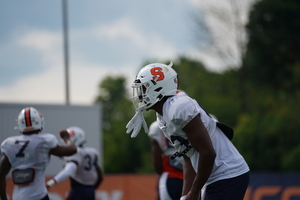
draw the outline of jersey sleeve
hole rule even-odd
[[[74,161],[78,163],[80,163],[82,161],[82,157],[80,153],[80,148],[77,148],[77,153],[70,156],[63,157],[65,158],[63,159],[67,162]]]
[[[50,134],[41,134],[41,137],[42,135],[45,141],[46,141],[45,146],[46,148],[50,149],[54,148],[58,145],[58,141],[56,137],[54,136],[56,135]]]
[[[1,154],[6,154],[6,147],[7,141],[10,139],[8,138],[4,140],[1,144]]]
[[[170,117],[172,122],[177,125],[182,129],[183,128],[194,118],[200,113],[200,111],[197,106],[194,100],[193,99],[187,98],[183,98],[183,100],[181,99],[182,100],[177,103],[176,102],[175,108],[171,114],[172,116]]]

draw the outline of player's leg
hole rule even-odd
[[[205,194],[203,199],[206,200],[221,200],[219,199],[226,200],[243,200],[246,191],[249,183],[249,172],[246,173],[237,177],[232,178],[218,181],[207,186],[206,189]]]
[[[172,200],[172,199],[169,194],[168,192],[167,183],[168,178],[168,174],[169,173],[165,172],[161,174],[159,181],[159,192],[160,200]]]
[[[67,200],[95,200],[95,192],[94,187],[90,186],[84,186],[82,187],[78,187],[72,188],[67,198]]]
[[[178,178],[168,178],[167,181],[167,189],[169,194],[172,199],[172,200],[176,200],[180,199],[180,198],[182,194],[183,180]]]

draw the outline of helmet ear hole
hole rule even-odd
[[[158,87],[160,88],[157,88],[153,91],[157,92],[161,91],[162,87]]]
[[[147,86],[142,85],[143,94],[144,93],[146,93],[147,88],[145,87]]]

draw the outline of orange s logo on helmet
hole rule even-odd
[[[152,76],[153,74],[153,80],[158,81],[160,81],[164,79],[165,77],[163,71],[162,73],[162,68],[160,67],[153,67],[155,68],[151,68],[151,71],[150,69]]]
[[[70,137],[74,137],[75,136],[75,132],[72,128],[69,133]]]

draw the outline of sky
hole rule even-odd
[[[198,59],[206,65],[212,71],[222,71],[222,65],[216,60],[205,53],[205,49],[209,46],[211,38],[208,29],[215,22],[205,14],[204,9],[208,1],[198,0],[154,0],[150,1],[130,0],[67,0],[69,65],[69,100],[71,105],[92,105],[99,92],[99,85],[106,76],[124,76],[128,82],[128,90],[136,74],[146,60],[173,61],[179,56],[185,56]],[[66,104],[65,73],[63,42],[62,0],[43,1],[37,0],[1,0],[0,5],[0,103],[27,103]],[[201,21],[209,24],[201,26],[196,26],[194,15],[196,14]],[[209,1],[226,9],[226,6],[216,0]]]

